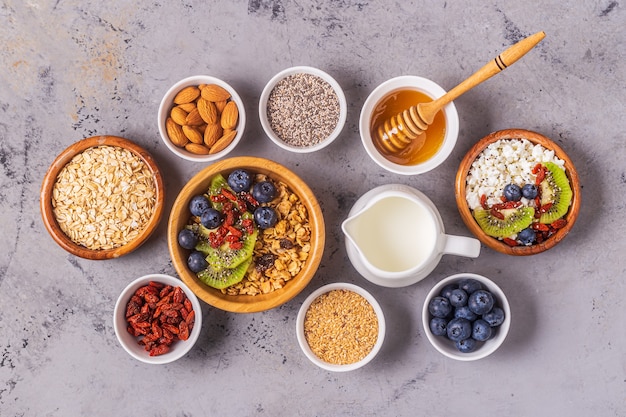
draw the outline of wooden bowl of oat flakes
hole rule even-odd
[[[132,252],[147,240],[157,226],[162,216],[164,197],[164,188],[160,170],[151,155],[145,150],[131,141],[117,136],[95,136],[78,141],[63,151],[50,166],[44,178],[40,194],[40,207],[44,224],[54,241],[71,254],[87,259],[98,260],[116,258]]]
[[[315,196],[307,184],[292,171],[271,160],[255,157],[233,157],[216,162],[200,171],[182,188],[173,205],[168,224],[168,245],[173,264],[179,276],[200,299],[217,308],[230,312],[245,313],[265,311],[284,304],[300,293],[308,284],[316,272],[322,257],[325,241],[325,225],[321,209]],[[192,215],[190,204],[194,198],[204,196],[213,201],[215,179],[220,177],[227,181],[230,174],[240,169],[249,173],[254,183],[270,182],[275,185],[276,192],[272,200],[259,204],[273,209],[277,217],[274,226],[262,228],[249,220],[251,211],[246,214],[245,192],[237,192],[238,221],[232,224],[224,220],[213,229],[200,229],[199,217]],[[212,255],[207,256],[204,268],[196,272],[192,271],[189,261],[195,252],[199,257],[200,244],[205,248],[213,242],[210,233],[214,236],[231,225],[244,233],[254,234],[253,251],[240,258],[238,263],[224,266],[213,260]],[[198,242],[185,249],[178,241],[182,230],[191,228],[196,231],[203,230],[204,235],[198,235]],[[226,186],[224,194],[218,189],[219,196],[231,195]],[[226,240],[240,232],[230,230]],[[216,248],[223,248],[228,243],[219,243]],[[201,257],[199,262],[204,263],[206,258]],[[243,229],[239,224],[248,224]]]

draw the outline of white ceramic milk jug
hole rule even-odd
[[[375,188],[364,195],[355,203],[348,217],[342,224],[342,229],[346,237],[346,245],[349,257],[356,270],[368,280],[379,285],[389,287],[400,287],[410,285],[426,277],[437,266],[443,254],[476,257],[480,254],[480,242],[473,238],[445,234],[443,222],[439,213],[432,201],[418,190],[402,184],[391,184]]]

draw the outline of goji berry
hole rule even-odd
[[[221,193],[228,199],[232,201],[236,201],[237,200],[237,196],[230,191],[225,188],[222,188]]]
[[[224,203],[227,199],[224,195],[220,194],[216,194],[218,195],[211,195],[210,198],[212,202],[220,203]]]
[[[239,241],[235,241],[237,242],[230,242],[229,245],[230,248],[235,250],[240,249],[243,247],[243,242]]]
[[[549,231],[549,227],[545,224],[537,222],[533,222],[531,225],[532,229],[544,232],[545,231]]]
[[[518,242],[510,238],[506,237],[504,239],[503,237],[503,242],[512,247],[518,246]]]
[[[501,212],[494,208],[493,207],[490,211],[491,214],[495,217],[499,219],[504,220],[505,218],[504,214],[501,213]]]
[[[552,202],[549,202],[541,206],[539,210],[541,214],[545,213],[550,210],[553,204]]]
[[[489,208],[487,202],[487,196],[484,194],[482,194],[480,198],[480,203],[483,209],[487,210]]]
[[[243,233],[238,229],[232,226],[226,226],[226,227],[231,234],[238,237],[242,237],[243,235]]]
[[[538,185],[545,179],[546,174],[546,170],[543,166],[537,173],[535,180],[535,184]]]

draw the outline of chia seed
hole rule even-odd
[[[288,145],[299,147],[307,147],[320,143],[330,135],[338,124],[340,109],[338,96],[330,84],[318,76],[305,73],[298,73],[286,77],[277,83],[268,97],[267,110],[267,116],[271,128],[278,137]]]

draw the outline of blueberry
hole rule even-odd
[[[499,326],[504,322],[505,316],[504,311],[500,307],[494,306],[492,310],[482,316],[482,319],[486,321],[491,327],[495,327]]]
[[[461,307],[465,305],[466,305],[468,298],[468,294],[463,290],[459,288],[457,288],[452,291],[449,298],[450,302],[450,304],[454,307]]]
[[[478,319],[472,323],[472,338],[478,341],[486,341],[491,337],[492,329],[488,322],[482,319]]]
[[[535,231],[531,228],[529,228],[531,227],[524,229],[517,234],[517,239],[524,245],[530,245],[535,241],[536,237]]]
[[[440,296],[438,296],[431,299],[428,306],[429,311],[432,316],[437,317],[444,318],[448,316],[452,311],[452,307],[448,299]]]
[[[252,185],[252,177],[248,171],[241,169],[236,169],[230,173],[228,177],[227,182],[231,189],[237,193],[244,191],[249,191]]]
[[[276,212],[271,208],[266,206],[262,206],[257,208],[254,212],[254,219],[259,228],[264,229],[271,228],[277,223],[278,219]]]
[[[178,237],[178,241],[179,245],[185,249],[192,249],[197,245],[198,239],[195,233],[191,229],[184,228],[179,232]]]
[[[459,307],[455,309],[454,313],[454,317],[463,318],[468,319],[466,320],[472,321],[476,320],[478,317],[476,314],[471,311],[467,305],[461,307]]]
[[[459,288],[463,289],[468,295],[480,289],[482,289],[482,286],[480,282],[474,279],[470,278],[463,278],[465,279],[461,279],[458,283]]]
[[[447,334],[447,325],[448,321],[444,318],[438,317],[434,317],[430,320],[429,327],[433,335],[438,336],[446,336]]]
[[[203,226],[209,229],[214,229],[220,226],[223,220],[222,214],[217,210],[213,208],[208,208],[210,209],[205,210],[200,217],[200,221]]]
[[[463,353],[468,353],[472,352],[476,349],[477,345],[477,341],[472,338],[468,338],[455,342],[455,345],[458,350]]]
[[[197,216],[201,216],[204,211],[211,207],[209,200],[203,195],[197,195],[192,198],[189,204],[189,209],[192,215]]]
[[[518,185],[514,184],[509,184],[505,186],[503,190],[503,194],[506,199],[510,201],[518,201],[522,198],[522,193],[521,189]]]
[[[470,337],[472,333],[472,325],[470,321],[466,319],[462,318],[454,318],[447,324],[447,335],[449,339],[456,342],[462,340],[466,339]]]
[[[533,199],[537,197],[538,193],[538,189],[536,185],[534,184],[525,184],[522,188],[522,196],[528,199]]]
[[[454,289],[458,288],[458,285],[454,283],[451,283],[444,286],[440,293],[441,296],[450,299],[451,294]]]
[[[276,189],[273,183],[269,181],[262,181],[254,185],[252,190],[252,194],[256,201],[260,203],[267,203],[273,200],[276,196]]]
[[[471,311],[478,315],[486,314],[493,308],[495,301],[493,295],[489,291],[483,290],[478,290],[472,293],[471,293],[468,299],[468,305]]]
[[[202,271],[208,267],[208,263],[205,258],[204,254],[198,251],[193,251],[189,256],[187,262],[188,266],[190,270],[196,273]]]

